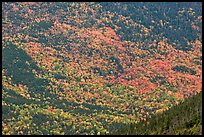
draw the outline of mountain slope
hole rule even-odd
[[[184,3],[182,9],[178,6],[174,9],[170,8],[177,3],[173,3],[168,6],[168,3],[160,3],[160,7],[155,3],[106,3],[78,2],[74,3],[70,2],[25,2],[4,2],[2,10],[2,114],[2,134],[107,134],[116,128],[124,127],[132,123],[137,123],[141,120],[145,120],[150,116],[168,109],[185,99],[202,91],[202,22],[201,3]],[[180,22],[187,28],[173,22],[169,22],[169,17]],[[168,14],[169,7],[174,14]],[[159,12],[160,10],[164,10],[165,14]],[[151,15],[151,20],[146,21]],[[159,11],[158,17],[154,14],[158,13]],[[185,35],[181,34],[185,31]]]
[[[112,132],[112,134],[117,135],[122,135],[120,134],[127,135],[202,135],[202,93],[200,93],[187,99],[177,105],[172,107],[168,110],[162,113],[153,116],[145,121],[142,121],[138,123],[122,129],[118,131]]]

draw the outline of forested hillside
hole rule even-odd
[[[186,99],[177,105],[172,107],[168,110],[163,113],[159,113],[148,119],[144,121],[141,121],[137,124],[131,124],[128,126],[121,129],[115,129],[117,130],[113,132],[110,134],[117,135],[202,135],[202,94],[200,91],[200,93],[187,99]]]
[[[198,2],[160,2],[156,3],[148,2],[2,2],[2,135],[63,135],[78,134],[82,135],[105,134],[109,134],[115,131],[140,122],[153,117],[155,114],[164,112],[169,114],[167,110],[183,101],[183,100],[202,92],[202,3]],[[162,134],[165,132],[155,132],[151,133],[147,130],[146,134]],[[135,135],[141,131],[134,131]],[[189,114],[191,110],[185,110]],[[194,107],[189,104],[189,108]],[[150,132],[155,130],[150,128]]]

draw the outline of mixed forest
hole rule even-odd
[[[123,134],[201,134],[202,122],[201,118],[202,66],[202,2],[197,2],[2,2],[2,135],[69,135],[73,134],[84,135]],[[159,125],[156,130],[153,125]]]

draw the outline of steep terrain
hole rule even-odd
[[[172,107],[168,110],[163,113],[159,113],[150,118],[145,121],[141,121],[137,124],[132,124],[122,129],[116,129],[119,131],[115,131],[110,134],[117,135],[202,135],[202,92],[200,92],[200,93],[187,99],[183,101],[177,105]]]
[[[93,3],[89,2],[85,3],[55,2],[3,2],[2,7],[2,112],[2,134],[107,134],[116,129],[122,128],[127,125],[137,123],[141,120],[145,120],[157,113],[164,111],[177,104],[186,98],[201,92],[202,88],[202,11],[201,3]]]

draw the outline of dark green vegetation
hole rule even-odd
[[[157,114],[167,110],[185,99],[202,92],[202,4],[198,2],[190,3],[145,3],[141,2],[137,3],[118,3],[78,2],[74,3],[70,2],[4,2],[2,10],[2,130],[2,134],[7,135],[64,135],[77,134],[82,135],[107,134],[111,133],[117,129],[121,129],[152,117]],[[147,134],[161,134],[163,129],[173,134],[170,130],[174,128],[170,125],[177,120],[172,121],[164,121],[160,131],[156,132],[143,131]],[[138,127],[138,134],[142,132]],[[193,108],[190,113],[194,114]],[[168,116],[173,117],[173,113]],[[150,131],[155,129],[148,128]]]
[[[184,73],[190,73],[191,75],[195,75],[197,73],[195,71],[191,69],[186,67],[187,66],[176,66],[172,68],[173,70],[178,71]]]
[[[145,121],[140,121],[140,122],[136,124],[132,124],[129,126],[127,126],[120,130],[111,133],[111,134],[116,135],[202,135],[202,93],[198,93],[198,94],[186,99],[177,105],[172,107],[168,110],[162,113],[157,113],[159,114],[154,115],[150,118],[149,118]]]
[[[154,3],[150,2],[141,2],[137,3],[133,2],[113,3],[108,3],[102,2],[103,10],[107,11],[108,10],[113,12],[117,11],[117,13],[122,15],[127,16],[134,20],[136,22],[141,22],[145,27],[150,28],[150,26],[156,26],[151,29],[151,35],[140,37],[139,36],[142,33],[138,30],[136,30],[138,36],[135,35],[135,28],[131,27],[127,28],[125,27],[124,22],[119,22],[121,27],[120,35],[122,35],[122,38],[126,40],[141,41],[145,43],[144,45],[145,47],[148,43],[152,43],[155,39],[161,39],[164,37],[168,38],[168,42],[173,45],[177,49],[187,51],[191,50],[192,46],[188,44],[188,41],[197,38],[201,39],[202,30],[197,30],[190,26],[193,24],[188,20],[196,20],[195,16],[198,16],[202,9],[200,3],[194,3],[182,2],[172,3],[158,2]],[[185,9],[188,9],[189,12],[184,12]],[[199,23],[200,27],[203,26]],[[190,6],[193,10],[188,7]]]

